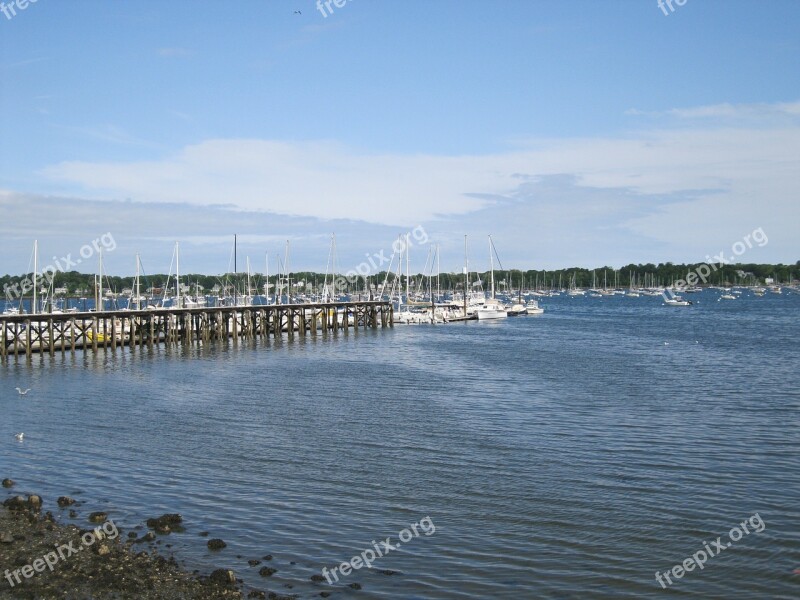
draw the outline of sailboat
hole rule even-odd
[[[505,318],[508,316],[506,307],[495,298],[494,263],[493,264],[494,249],[491,237],[489,235],[490,263],[491,270],[490,285],[490,298],[486,300],[482,306],[478,308],[476,312],[479,320],[491,320]]]

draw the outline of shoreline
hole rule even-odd
[[[7,496],[0,507],[0,598],[12,598],[16,600],[44,600],[68,598],[119,599],[157,598],[161,599],[234,600],[246,598],[269,598],[273,600],[290,600],[297,597],[254,588],[244,583],[232,569],[216,569],[207,575],[191,572],[180,564],[169,550],[162,555],[160,546],[165,535],[183,532],[182,517],[177,514],[165,515],[147,520],[147,525],[124,530],[118,527],[106,513],[75,510],[83,504],[65,496],[48,500],[34,494],[13,494],[14,482],[6,478],[3,483]],[[69,510],[69,518],[85,521],[85,527],[62,522],[58,514],[48,509],[59,511]],[[207,545],[219,544],[222,540],[208,540]],[[262,562],[253,558],[250,564]],[[270,567],[261,567],[268,572]]]

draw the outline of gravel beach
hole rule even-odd
[[[85,528],[59,522],[47,508],[68,507],[75,501],[65,496],[47,503],[38,495],[8,495],[0,512],[0,598],[21,599],[164,599],[228,599],[281,597],[258,590],[242,591],[233,571],[219,569],[207,575],[191,574],[182,569],[173,557],[161,556],[153,545],[145,542],[154,540],[154,534],[149,531],[140,538],[136,531],[123,532],[103,513],[86,513],[87,521]],[[158,531],[180,523],[181,515],[164,515],[148,521],[148,528]],[[4,487],[13,488],[13,482],[4,479]]]

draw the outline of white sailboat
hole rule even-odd
[[[490,262],[491,271],[490,284],[490,298],[486,300],[482,306],[477,309],[477,316],[479,320],[490,320],[507,318],[507,308],[495,298],[495,285],[494,278],[493,255],[494,248],[492,243],[491,236],[489,236]]]

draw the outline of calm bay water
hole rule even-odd
[[[800,295],[786,294],[718,302],[716,291],[692,296],[697,306],[668,309],[659,298],[545,298],[546,315],[440,326],[398,326],[393,329],[224,346],[82,355],[0,366],[0,476],[18,480],[16,491],[41,492],[52,509],[56,495],[70,494],[86,502],[86,510],[105,510],[126,530],[164,512],[181,512],[188,531],[163,538],[190,570],[229,567],[255,587],[311,598],[330,586],[312,584],[308,577],[333,567],[429,515],[437,528],[335,584],[336,598],[534,598],[797,598],[800,593],[800,537],[800,348],[798,344]],[[756,512],[767,525],[761,533],[751,533],[663,591],[653,575],[672,568]],[[264,580],[246,561],[271,553],[277,574]],[[229,543],[221,553],[207,551],[201,530]],[[354,581],[364,586],[360,592],[345,587]],[[14,386],[33,389],[20,398]],[[26,432],[23,444],[13,440],[18,431]],[[400,571],[389,577],[375,569]]]

